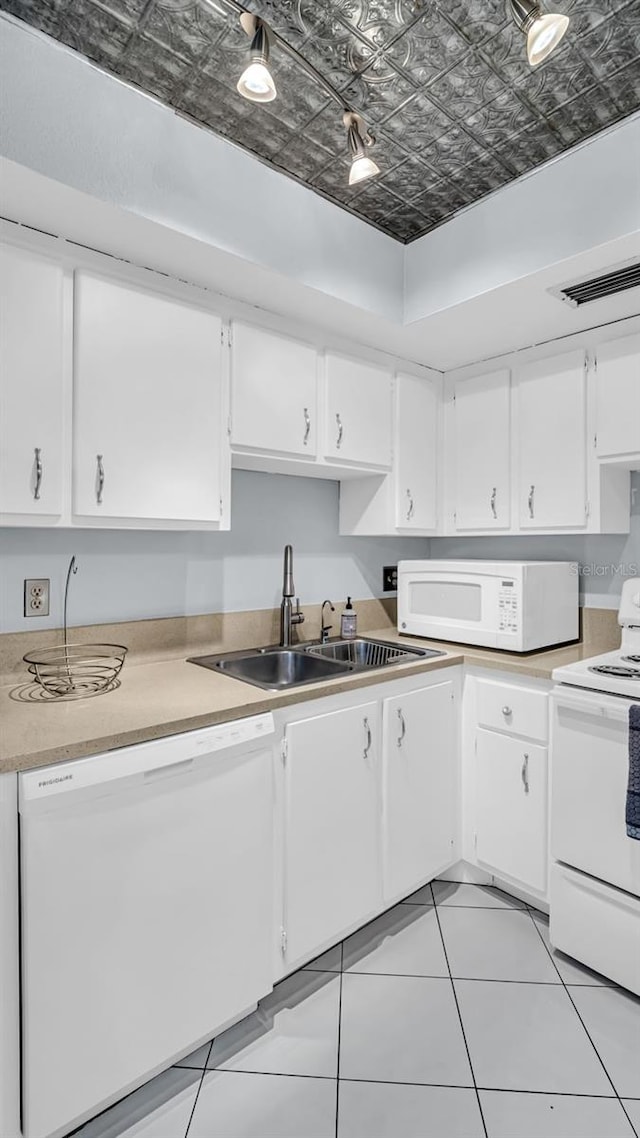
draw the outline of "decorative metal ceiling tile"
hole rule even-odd
[[[238,95],[235,85],[247,59],[249,41],[225,0],[0,0],[1,9],[71,47],[108,71],[158,97],[181,114],[231,140],[403,242],[415,238],[507,183],[640,108],[640,0],[554,0],[553,8],[571,16],[569,32],[554,55],[534,70],[527,63],[524,38],[509,17],[508,0],[249,0],[246,5],[309,61],[363,118],[377,138],[372,155],[380,169],[378,178],[351,187],[342,107],[329,96],[323,85],[274,43],[271,62],[279,98],[264,106],[249,103]]]

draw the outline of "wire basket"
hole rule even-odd
[[[115,685],[125,659],[127,648],[116,644],[66,644],[43,649],[26,654],[23,658],[28,665],[28,670],[34,679],[49,695],[57,697],[80,698],[108,691]]]

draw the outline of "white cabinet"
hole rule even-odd
[[[5,246],[0,254],[0,517],[7,524],[54,524],[63,512],[63,442],[64,412],[63,355],[63,271],[61,267],[38,256]]]
[[[289,724],[286,729],[286,761],[284,779],[284,926],[288,970],[373,915],[381,906],[380,871],[378,702],[370,702]]]
[[[438,471],[440,455],[441,378],[432,373],[421,376],[399,373],[394,380],[394,433],[393,468],[391,474],[342,480],[340,494],[340,533],[349,535],[428,534],[436,532],[438,521]]]
[[[507,530],[510,525],[510,376],[508,369],[455,382],[454,388],[453,431],[454,466],[453,471],[454,492],[453,503],[455,531]]]
[[[389,372],[364,362],[327,352],[325,360],[326,374],[326,413],[324,455],[328,461],[389,470],[392,460],[392,378]]]
[[[596,351],[596,450],[598,458],[610,461],[616,461],[633,469],[640,469],[640,335],[634,335],[601,344]]]
[[[395,379],[396,435],[394,480],[395,486],[395,527],[400,530],[413,531],[435,530],[437,523],[437,487],[439,390],[435,383],[428,379],[399,373]]]
[[[118,518],[119,522],[181,523],[196,528],[219,522],[221,514],[221,447],[222,421],[221,322],[215,315],[157,293],[82,272],[76,274],[75,298],[74,438],[73,507],[74,517],[96,524]]]
[[[263,329],[234,321],[231,332],[231,443],[233,448],[272,452],[313,459],[317,451],[317,351],[309,345]]]
[[[453,680],[446,679],[423,688],[383,700],[383,856],[384,900],[389,903],[408,894],[452,863],[456,836],[458,768],[455,688]]]
[[[478,728],[476,739],[476,852],[479,863],[541,894],[546,893],[547,877],[547,751],[545,747],[516,737]]]
[[[517,429],[515,441],[518,466],[518,518],[521,529],[585,529],[587,520],[586,417],[586,371],[584,351],[580,350],[526,365],[518,371],[515,383],[517,398]]]

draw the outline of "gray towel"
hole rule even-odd
[[[629,773],[626,803],[626,834],[633,839],[640,840],[640,705],[633,704],[629,710]]]

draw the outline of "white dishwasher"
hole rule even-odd
[[[67,1132],[253,1007],[273,986],[273,717],[267,714],[21,774],[19,778],[21,884],[22,1025],[22,1118],[25,1138],[46,1138]]]

